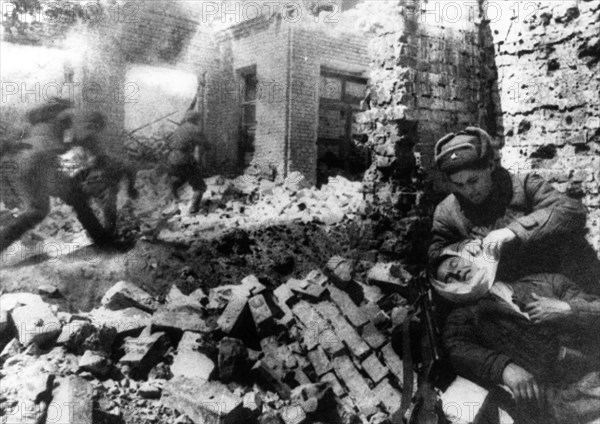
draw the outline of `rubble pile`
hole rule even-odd
[[[345,218],[353,218],[366,212],[366,204],[363,199],[361,184],[357,182],[351,182],[342,177],[331,178],[328,184],[319,189],[312,187],[300,173],[292,173],[285,180],[271,181],[246,174],[234,179],[226,179],[219,176],[206,179],[208,188],[203,197],[205,214],[188,215],[186,211],[192,194],[191,188],[186,187],[178,200],[171,199],[165,179],[160,177],[153,171],[139,173],[142,188],[139,202],[135,204],[133,214],[143,221],[139,224],[143,234],[165,241],[175,241],[188,244],[199,237],[211,238],[233,228],[247,229],[261,225],[270,225],[286,222],[317,222],[329,225],[339,223]]]
[[[403,364],[390,343],[390,329],[407,317],[407,302],[401,295],[412,277],[400,263],[377,265],[370,270],[368,284],[357,281],[354,270],[355,261],[333,256],[322,271],[316,268],[301,279],[290,278],[272,291],[253,275],[246,276],[239,284],[218,286],[206,292],[200,289],[185,296],[174,284],[164,302],[160,302],[132,283],[120,281],[107,291],[98,307],[87,313],[70,314],[46,302],[57,292],[43,288],[39,294],[23,293],[4,294],[0,297],[2,333],[0,411],[2,422],[37,423],[55,422],[66,423],[138,422],[165,423],[302,423],[317,422],[340,423],[397,421],[403,381]]]

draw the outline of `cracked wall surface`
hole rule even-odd
[[[502,164],[514,172],[538,172],[552,182],[558,190],[580,197],[589,210],[588,225],[590,230],[589,238],[596,251],[600,250],[600,64],[600,1],[585,1],[515,2],[512,8],[504,8],[496,19],[490,10],[488,23],[495,51],[500,99],[497,116],[498,128],[497,136],[505,139]],[[492,9],[487,0],[481,3],[483,9]]]

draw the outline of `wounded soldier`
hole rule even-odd
[[[596,328],[600,314],[600,298],[583,292],[567,278],[559,274],[535,274],[510,282],[494,281],[498,262],[486,260],[483,255],[466,257],[446,248],[431,282],[439,295],[457,305],[447,318],[443,331],[443,343],[449,359],[457,374],[483,385],[504,384],[510,389],[518,405],[524,405],[539,418],[548,413],[561,423],[582,422],[600,417],[600,365],[599,340]],[[550,408],[539,408],[546,403]]]

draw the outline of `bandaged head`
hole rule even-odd
[[[494,282],[497,270],[498,262],[487,257],[482,254],[472,255],[464,250],[460,252],[449,249],[443,251],[438,267],[439,272],[433,273],[430,278],[430,282],[438,294],[444,298],[454,303],[462,303],[475,301],[485,295],[490,289]]]

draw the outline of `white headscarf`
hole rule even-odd
[[[471,302],[477,300],[486,294],[491,288],[494,282],[498,265],[498,261],[487,257],[481,254],[475,256],[465,251],[459,252],[450,249],[446,249],[442,252],[442,256],[457,256],[467,260],[473,265],[473,271],[469,280],[464,282],[453,282],[447,284],[436,279],[434,274],[430,278],[430,282],[439,295],[448,300],[454,303],[462,303]]]

